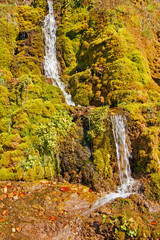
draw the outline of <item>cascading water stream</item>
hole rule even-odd
[[[104,197],[99,198],[92,207],[82,214],[82,216],[85,216],[107,203],[114,201],[117,198],[122,197],[120,198],[125,198],[129,196],[132,192],[133,188],[133,186],[135,183],[134,179],[131,176],[131,174],[129,162],[129,156],[130,156],[127,143],[127,133],[125,127],[126,118],[120,115],[112,115],[111,118],[112,125],[112,129],[114,137],[116,149],[118,164],[120,179],[121,186],[117,189],[117,192],[113,192],[104,196]]]
[[[126,118],[121,115],[112,115],[111,118],[112,125],[112,129],[114,137],[116,149],[117,158],[118,162],[119,173],[121,186],[121,192],[125,193],[126,192],[132,192],[132,189],[134,182],[133,178],[131,176],[131,172],[130,168],[129,159],[130,155],[127,142],[127,136],[128,138],[127,132],[125,127],[125,123],[127,122]]]
[[[45,49],[44,66],[45,76],[48,78],[52,79],[53,83],[56,82],[57,86],[61,89],[65,97],[66,103],[69,105],[75,106],[75,104],[71,99],[71,95],[66,92],[65,89],[65,84],[62,82],[61,82],[58,71],[58,67],[56,53],[56,23],[53,12],[53,3],[51,0],[47,0],[48,4],[49,11],[48,15],[46,15],[44,22],[43,30],[45,35],[45,45],[46,45]]]

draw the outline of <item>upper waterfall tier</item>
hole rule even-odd
[[[58,67],[56,53],[56,23],[53,12],[53,2],[50,0],[46,1],[48,2],[49,11],[48,15],[46,15],[44,22],[43,30],[45,35],[45,42],[46,46],[45,49],[44,66],[45,76],[48,78],[52,79],[62,91],[65,97],[66,103],[69,105],[75,106],[75,104],[71,99],[71,95],[66,92],[65,89],[65,85],[60,79],[58,71]]]

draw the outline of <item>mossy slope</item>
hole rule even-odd
[[[122,110],[122,114],[127,114],[131,144],[132,159],[131,166],[134,173],[138,176],[142,174],[159,174],[159,159],[160,155],[159,144],[159,102],[160,98],[158,64],[159,45],[158,20],[158,3],[154,1],[105,1],[92,0],[88,1],[54,1],[54,6],[58,26],[57,31],[57,55],[62,71],[62,79],[67,85],[76,104],[84,106],[94,105],[99,108],[82,110],[84,116],[80,115],[81,109],[79,109],[77,114],[64,103],[64,97],[59,89],[51,85],[50,79],[46,79],[43,74],[44,40],[42,29],[44,17],[47,12],[47,1],[1,1],[0,32],[1,53],[0,68],[0,115],[1,119],[0,126],[0,179],[17,179],[32,180],[45,177],[50,178],[60,173],[70,181],[82,181],[96,188],[96,181],[104,178],[118,183],[118,173],[115,158],[115,153],[110,120],[110,108],[117,107]]]

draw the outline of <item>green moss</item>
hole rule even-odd
[[[90,130],[88,133],[91,139],[93,152],[93,163],[95,167],[95,170],[102,176],[106,178],[112,178],[112,168],[110,164],[110,160],[114,154],[112,138],[112,130],[110,124],[108,109],[109,108],[104,107],[104,108],[101,107],[91,111],[90,120]]]
[[[19,77],[22,75],[27,75],[31,73],[31,74],[36,75],[41,75],[41,71],[38,65],[39,65],[39,63],[38,59],[37,59],[33,57],[26,57],[22,56],[18,56],[16,57],[15,57],[13,62],[12,65],[11,71],[14,76],[18,78]]]
[[[24,173],[22,172],[24,171],[20,170],[18,171],[20,179],[21,178],[23,178],[24,181],[34,181],[39,179],[43,179],[44,177],[44,168],[43,170],[42,166],[35,166],[29,169],[29,170]]]
[[[144,193],[146,197],[150,199],[151,200],[153,200],[159,202],[160,192],[160,184],[159,186],[160,180],[160,173],[153,173],[148,175],[146,181],[143,182]]]
[[[61,23],[57,31],[58,60],[60,60],[64,75],[64,80],[70,84],[70,88],[75,101],[75,102],[85,106],[93,104],[97,106],[108,104],[112,107],[122,103],[127,104],[132,102],[145,103],[149,101],[149,95],[145,88],[148,84],[153,83],[149,67],[149,63],[146,57],[144,50],[136,43],[136,36],[134,39],[134,32],[130,31],[130,27],[126,27],[124,23],[127,20],[128,25],[128,16],[133,17],[136,13],[125,4],[122,4],[116,8],[116,13],[113,8],[106,4],[104,4],[104,9],[98,9],[96,3],[92,9],[87,9],[84,7],[80,7],[79,9],[75,9],[73,4],[69,3],[64,10]],[[88,97],[86,92],[80,84],[79,76],[86,70],[90,70],[90,77],[83,80],[83,86],[90,92],[88,88],[92,89],[92,94]],[[139,14],[135,16],[139,19]],[[95,82],[96,76],[98,80]]]
[[[76,65],[76,59],[72,44],[71,43],[70,39],[67,37],[63,36],[60,41],[57,37],[58,44],[57,45],[58,51],[62,52],[63,54],[63,63],[65,64],[64,67],[63,66],[62,64],[63,69],[64,68],[65,68],[66,67],[70,69],[67,71],[71,71],[71,69],[73,69]],[[58,55],[58,57],[62,57],[60,56]]]
[[[157,189],[158,191],[160,188],[160,173],[153,173],[155,174],[150,174],[149,176],[153,184]]]
[[[95,166],[95,170],[99,173],[100,173],[100,175],[105,177],[106,178],[108,177],[109,178],[111,177],[111,173],[112,173],[111,167],[109,163],[110,159],[110,155],[106,153],[104,149],[97,149],[93,154],[93,162]]]
[[[83,83],[79,84],[76,90],[76,94],[73,98],[74,102],[77,104],[79,104],[83,106],[88,106],[90,102],[90,100],[93,96],[92,88],[90,84],[90,86],[85,84],[81,84]]]
[[[12,57],[9,50],[8,51],[8,46],[0,37],[0,47],[1,45],[0,50],[0,68],[3,68],[8,70],[11,64]]]
[[[26,6],[21,6],[17,7],[17,17],[19,24],[20,30],[28,30],[33,29],[36,25],[40,24],[40,23],[44,18],[44,11],[43,9],[39,7],[40,8],[35,8],[25,5]]]
[[[14,175],[15,175],[12,171],[12,169],[1,168],[0,171],[0,179],[2,180],[6,180],[11,179],[9,180],[14,180]]]

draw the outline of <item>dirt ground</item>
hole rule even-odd
[[[116,199],[112,204],[107,204],[89,215],[85,217],[80,216],[103,194],[93,191],[89,188],[80,184],[71,184],[65,181],[61,182],[42,180],[33,183],[31,182],[0,182],[0,240],[66,240],[81,240],[86,239],[90,240],[107,239],[160,239],[160,225],[159,221],[160,215],[160,210],[159,205],[152,205],[148,203],[141,197],[137,195],[132,195],[126,199]],[[144,231],[143,235],[137,231]],[[132,231],[137,228],[139,230]]]

